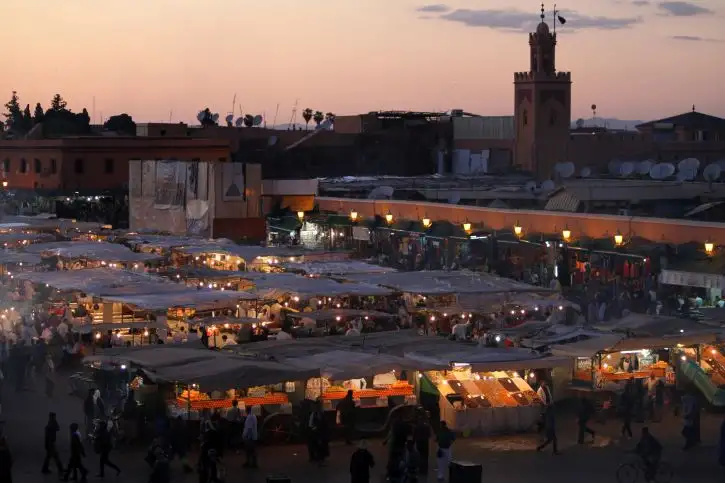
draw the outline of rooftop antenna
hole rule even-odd
[[[292,110],[290,122],[289,124],[294,127],[296,122],[296,118],[298,105],[299,99],[296,99],[295,103]],[[288,130],[290,127],[288,124]]]
[[[172,121],[173,113],[173,109],[170,109],[169,118],[169,123],[173,122]]]
[[[95,96],[93,96],[92,101],[92,120],[94,124],[97,123],[96,112],[96,100]]]
[[[263,111],[262,118],[263,116],[263,128],[267,129],[266,115],[266,111]]]
[[[597,105],[592,103],[591,108],[593,115],[592,121],[593,121],[594,126],[596,126],[596,115]]]
[[[556,4],[554,4],[553,11],[553,32],[555,35],[556,31],[557,21],[557,17],[558,11],[557,13],[557,8]]]
[[[276,125],[277,117],[279,109],[279,103],[277,103],[276,109],[273,121],[272,127],[274,128]]]
[[[236,104],[236,100],[237,94],[235,93],[233,97],[232,108],[231,114],[233,118],[235,109]]]

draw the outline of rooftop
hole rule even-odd
[[[725,130],[725,119],[694,111],[684,113],[670,117],[647,122],[636,126],[638,129],[651,127],[656,129],[660,125],[670,124],[676,127],[682,127],[692,129]]]

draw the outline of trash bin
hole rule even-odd
[[[291,479],[288,476],[284,475],[268,475],[266,478],[266,483],[291,483]]]
[[[482,465],[470,462],[462,461],[454,461],[450,464],[449,473],[449,483],[481,483],[482,479]]]

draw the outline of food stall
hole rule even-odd
[[[396,327],[394,319],[397,315],[379,311],[335,308],[334,309],[289,313],[288,316],[295,322],[291,330],[292,334],[298,337],[317,335],[357,335],[365,333],[388,330],[394,330]]]
[[[532,384],[543,379],[549,379],[550,370],[560,367],[570,367],[572,361],[567,358],[543,356],[526,349],[512,348],[482,348],[469,343],[430,341],[422,341],[405,349],[405,359],[419,362],[421,368],[430,363],[446,364],[444,370],[424,370],[421,375],[421,400],[426,392],[429,406],[434,399],[440,411],[440,420],[445,420],[451,429],[468,434],[489,434],[529,430],[541,416],[541,403]]]

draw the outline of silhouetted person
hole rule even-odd
[[[78,425],[77,423],[72,423],[70,426],[71,437],[70,444],[70,457],[63,480],[67,482],[72,472],[74,480],[77,480],[77,474],[80,470],[81,476],[81,482],[87,482],[87,470],[84,466],[82,460],[86,455]]]
[[[596,433],[588,427],[588,423],[594,411],[592,403],[586,396],[582,396],[580,402],[580,406],[578,414],[578,444],[583,444],[584,440],[585,434],[590,434],[593,442]]]
[[[12,475],[13,459],[11,454],[5,437],[0,437],[0,480],[4,483],[12,483]]]
[[[55,412],[50,412],[48,422],[45,428],[44,439],[45,457],[42,469],[43,474],[50,474],[49,465],[52,459],[55,463],[60,477],[64,472],[62,464],[60,460],[56,445],[57,435],[60,429]]]
[[[371,453],[367,449],[367,445],[365,440],[361,440],[359,444],[359,448],[352,454],[350,462],[351,483],[369,483],[370,479],[370,471],[375,465],[374,459]]]
[[[117,477],[121,471],[119,467],[112,462],[111,462],[109,457],[112,447],[111,435],[105,422],[103,422],[99,427],[96,436],[95,445],[96,443],[96,449],[100,456],[99,465],[99,477],[104,477],[104,472],[106,465],[116,471]]]
[[[350,445],[354,436],[355,420],[355,411],[356,409],[353,397],[354,394],[352,390],[348,390],[346,396],[337,404],[337,409],[340,413],[340,421],[343,427],[345,440],[346,444]]]

